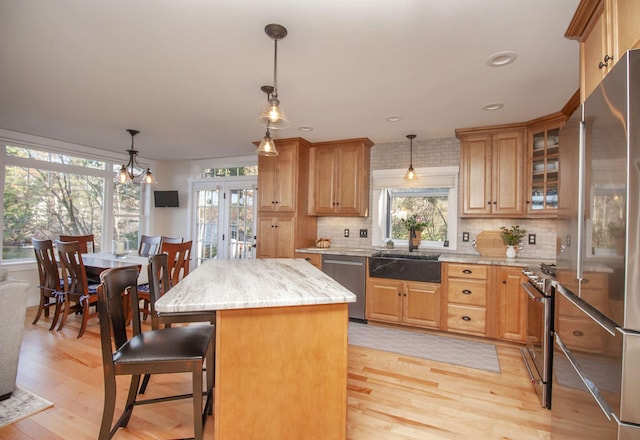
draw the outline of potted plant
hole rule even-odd
[[[415,247],[419,246],[421,241],[421,231],[427,227],[427,223],[423,220],[418,218],[416,214],[406,219],[402,219],[402,223],[406,226],[409,231],[413,230],[415,233],[415,237],[409,237],[409,241],[413,240],[412,243]]]
[[[505,227],[501,227],[501,236],[505,245],[507,245],[507,249],[506,254],[507,258],[516,258],[517,252],[515,246],[519,245],[521,240],[525,236],[526,230],[520,228],[519,225],[514,225],[509,228]]]

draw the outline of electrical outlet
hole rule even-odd
[[[344,237],[347,238],[349,237],[349,229],[344,229]]]
[[[359,234],[360,238],[367,238],[368,236],[368,230],[366,229],[360,229]]]
[[[469,242],[469,232],[463,232],[462,235],[462,241],[465,242]]]
[[[535,245],[536,243],[536,234],[529,234],[528,237],[528,244],[531,245]]]

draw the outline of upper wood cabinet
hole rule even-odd
[[[524,191],[525,174],[524,169],[525,158],[524,125],[492,127],[477,129],[456,129],[456,135],[461,141],[461,153],[462,217],[521,217],[525,214]]]
[[[294,212],[297,206],[299,167],[300,148],[308,149],[309,145],[305,140],[295,138],[286,140],[276,140],[276,146],[279,156],[259,156],[258,161],[259,172],[258,177],[259,211],[282,212]]]
[[[314,143],[310,149],[309,165],[310,169],[309,182],[309,214],[320,216],[367,216],[368,212],[370,180],[370,152],[373,142],[366,138]]]
[[[640,47],[640,2],[636,0],[582,0],[579,5],[566,32],[565,37],[578,40],[580,44],[580,66],[581,102],[585,100],[628,49]]]

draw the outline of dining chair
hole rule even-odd
[[[183,243],[184,239],[182,238],[176,238],[164,236],[162,236],[161,239],[162,243],[175,243],[173,244],[179,243]]]
[[[173,323],[184,323],[207,322],[214,326],[216,319],[215,311],[186,313],[164,313],[159,315],[155,308],[155,302],[165,294],[170,288],[168,258],[168,254],[157,254],[150,257],[147,267],[149,283],[149,313],[151,316],[151,329],[170,328]],[[140,388],[140,395],[145,392],[150,376],[150,374],[145,375]]]
[[[56,240],[55,245],[58,253],[62,271],[61,277],[63,282],[63,308],[61,312],[62,316],[58,329],[58,331],[64,327],[68,315],[76,312],[82,314],[82,320],[80,329],[77,337],[80,338],[84,333],[89,319],[97,316],[97,311],[91,312],[90,308],[97,305],[97,300],[96,291],[97,285],[89,284],[82,257],[81,246],[78,242],[65,242]]]
[[[60,235],[59,240],[63,242],[71,242],[75,241],[79,243],[80,253],[91,253],[95,252],[94,234],[89,234],[87,235],[75,235],[77,236],[69,235]]]
[[[126,427],[135,406],[185,398],[193,398],[193,409],[194,439],[202,439],[204,424],[207,416],[213,413],[213,395],[214,377],[213,373],[214,351],[214,327],[209,325],[164,328],[141,332],[138,304],[137,287],[138,270],[133,267],[121,267],[107,270],[101,274],[102,283],[98,288],[98,306],[100,322],[100,333],[104,378],[104,405],[99,440],[112,439],[119,427]],[[141,374],[192,373],[192,393],[142,400],[138,400],[138,388]],[[115,410],[117,382],[115,377],[119,375],[131,375],[131,381],[126,402],[123,412],[112,427]],[[123,310],[123,292],[131,297],[132,311],[132,329],[130,338]],[[206,373],[206,388],[203,393],[203,365],[206,361],[207,366]],[[203,409],[203,397],[207,398]]]
[[[161,246],[161,252],[168,255],[169,277],[170,285],[174,286],[183,278],[189,274],[190,268],[190,254],[192,245],[192,241],[180,243],[173,243],[163,242]]]
[[[160,247],[162,238],[161,236],[152,236],[142,235],[141,238],[138,253],[138,255],[146,257],[156,254],[160,251]]]
[[[53,314],[49,330],[52,330],[55,326],[59,317],[63,298],[63,290],[57,263],[55,256],[55,249],[52,240],[46,239],[41,240],[33,238],[32,243],[35,253],[39,278],[40,299],[37,312],[32,324],[37,324],[44,310],[44,314],[47,319],[50,315],[50,308],[54,308]]]

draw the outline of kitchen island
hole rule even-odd
[[[346,434],[346,408],[348,321],[347,304],[356,300],[355,295],[303,259],[259,259],[255,260],[210,260],[203,263],[155,303],[158,313],[216,311],[216,350],[214,412],[215,439],[344,439]]]

